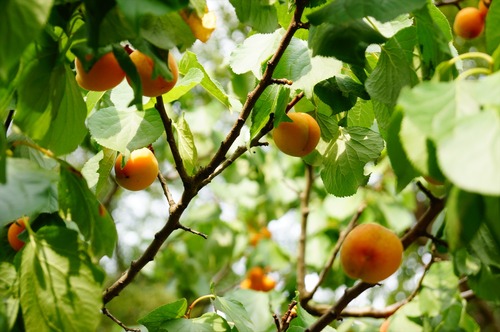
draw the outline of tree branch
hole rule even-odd
[[[255,104],[267,87],[273,83],[272,75],[279,61],[290,43],[295,32],[300,28],[299,23],[305,8],[305,1],[302,0],[297,2],[293,18],[287,30],[282,38],[276,51],[269,61],[261,79],[253,91],[249,93],[240,113],[239,117],[224,140],[207,166],[201,169],[195,176],[195,180],[200,180],[205,183],[212,173],[214,173],[217,169],[226,159],[226,155],[232,145],[239,135],[244,124],[250,115]]]
[[[126,331],[137,332],[141,332],[141,329],[137,328],[130,328],[126,326],[119,320],[111,314],[107,308],[103,307],[101,310],[104,315],[108,317],[114,322]]]
[[[161,172],[159,172],[157,176],[160,182],[161,186],[163,190],[164,195],[166,198],[171,210],[175,205],[175,201],[169,189],[167,181]]]
[[[305,176],[306,181],[304,189],[300,196],[301,218],[301,229],[298,248],[297,261],[297,286],[299,294],[306,294],[305,280],[306,272],[305,258],[306,254],[306,247],[307,225],[309,213],[310,212],[309,207],[310,196],[313,182],[314,181],[313,166],[309,165],[306,165]]]
[[[166,134],[168,144],[173,156],[175,166],[184,185],[184,186],[191,185],[191,177],[187,173],[185,168],[177,146],[176,144],[172,127],[172,121],[169,117],[166,111],[162,96],[160,94],[156,99],[155,107],[158,111],[162,121]]]

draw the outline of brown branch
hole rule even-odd
[[[169,117],[166,111],[162,96],[158,96],[156,99],[155,107],[159,113],[165,130],[168,144],[172,154],[174,160],[175,166],[184,185],[185,186],[191,184],[191,177],[187,173],[182,160],[180,153],[176,144],[172,127],[172,121]]]
[[[341,232],[338,240],[332,251],[331,256],[330,254],[329,259],[323,268],[319,276],[319,279],[312,291],[304,294],[304,295],[301,299],[301,305],[305,308],[309,307],[308,301],[312,298],[321,285],[325,280],[329,272],[332,268],[334,262],[347,235],[355,226],[361,215],[366,208],[366,204],[364,202],[358,209],[355,215],[351,219],[346,228]]]
[[[307,293],[305,285],[306,267],[305,261],[306,253],[306,247],[307,225],[309,213],[310,212],[309,207],[310,196],[314,179],[313,166],[309,165],[306,165],[305,174],[305,178],[306,180],[304,189],[300,196],[301,225],[301,230],[299,239],[297,259],[297,286],[299,294],[305,294]]]
[[[301,92],[293,98],[292,101],[290,101],[286,108],[285,113],[287,113],[301,100],[304,96],[304,92]]]
[[[189,227],[185,226],[179,223],[178,228],[188,232],[192,233],[201,237],[205,239],[208,239],[208,236],[205,234],[201,232],[195,230]]]
[[[160,171],[157,176],[161,185],[164,195],[166,198],[171,210],[175,205],[175,201],[169,189],[167,181],[161,172],[162,171]]]
[[[297,1],[293,19],[289,25],[287,30],[283,36],[275,53],[269,61],[261,79],[253,91],[249,93],[240,113],[239,117],[223,141],[213,157],[206,167],[202,168],[195,176],[195,182],[205,182],[226,159],[226,155],[236,139],[239,135],[244,124],[250,115],[253,108],[264,91],[272,83],[272,76],[277,65],[291,41],[294,34],[299,28],[299,23],[305,8],[305,0]]]
[[[308,332],[315,332],[320,331],[333,321],[341,318],[344,310],[350,302],[366,290],[376,285],[364,282],[360,282],[346,291],[342,297],[324,313],[311,311],[312,314],[321,314],[321,317],[306,330]],[[428,227],[444,208],[445,199],[434,198],[436,199],[431,199],[431,203],[429,207],[419,220],[401,239],[404,248],[407,248],[420,237],[424,236]]]
[[[101,310],[104,315],[108,317],[114,322],[126,331],[137,332],[141,332],[141,329],[137,328],[130,328],[125,325],[119,320],[111,314],[107,308],[103,307]]]
[[[294,82],[288,79],[282,78],[284,79],[276,79],[272,78],[271,81],[272,84],[285,85],[292,85],[293,83]]]

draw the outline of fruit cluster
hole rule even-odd
[[[477,8],[475,7],[467,7],[460,10],[455,17],[453,28],[456,35],[461,37],[465,39],[473,39],[479,36],[483,32],[486,18],[488,11],[490,5],[492,0],[480,0]]]
[[[262,291],[267,292],[275,288],[276,284],[276,281],[268,276],[265,272],[263,268],[259,266],[255,266],[250,269],[247,274],[246,278],[239,284],[242,289],[250,289],[258,291]]]

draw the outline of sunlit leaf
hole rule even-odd
[[[155,309],[149,313],[145,316],[138,320],[138,322],[148,328],[149,331],[161,331],[164,323],[174,319],[183,317],[185,315],[187,308],[187,300],[183,298],[173,302],[169,303]]]
[[[214,306],[216,309],[221,311],[227,316],[228,320],[234,323],[239,332],[250,332],[254,331],[253,324],[249,317],[248,313],[240,302],[223,297],[217,296],[214,301]]]
[[[79,241],[77,232],[60,227],[48,226],[39,230],[24,247],[22,255],[20,271],[20,295],[24,324],[27,331],[38,331],[42,332],[61,331],[76,332],[88,330],[95,330],[99,324],[101,316],[100,310],[102,306],[101,286],[103,281],[103,274],[89,258]]]
[[[234,7],[237,15],[240,22],[250,25],[258,32],[272,32],[278,27],[277,16],[277,12],[275,7],[263,1],[234,0],[229,0]]]
[[[179,152],[182,158],[185,167],[188,174],[192,175],[196,171],[197,165],[197,151],[193,135],[188,124],[183,114],[178,120],[175,126],[177,131],[178,143]]]

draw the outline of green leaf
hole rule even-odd
[[[61,163],[60,174],[61,177],[58,188],[60,210],[62,214],[76,223],[81,233],[91,246],[93,255],[98,259],[105,255],[111,258],[117,241],[117,234],[115,225],[113,220],[109,214],[92,193],[82,175],[71,166],[65,163]]]
[[[269,5],[269,1],[259,1],[237,0],[229,0],[235,9],[238,19],[242,23],[247,24],[259,32],[273,32],[278,26],[277,12],[275,7],[273,5]]]
[[[196,41],[196,40],[188,24],[186,24],[180,15],[176,11],[168,14],[160,16],[154,15],[147,15],[141,23],[140,35],[146,40],[157,47],[165,50],[177,47],[182,53]],[[136,41],[132,42],[135,46]]]
[[[417,41],[416,36],[416,29],[413,27],[408,27],[400,31],[386,42],[382,47],[382,51],[377,65],[365,83],[366,89],[371,97],[377,101],[385,103],[390,107],[394,107],[400,92],[404,86],[413,86],[419,81],[413,66],[413,51]]]
[[[116,152],[111,149],[103,148],[103,150],[99,151],[96,155],[90,158],[84,165],[81,171],[87,182],[89,188],[98,196],[101,192],[106,186],[108,182],[110,172],[114,166],[116,158]]]
[[[54,65],[53,53],[35,58],[28,64],[27,73],[20,84],[18,92],[19,99],[14,121],[23,131],[27,135],[43,147],[49,149],[57,155],[66,154],[75,150],[82,141],[87,132],[85,121],[87,114],[86,106],[72,72],[68,65]]]
[[[427,6],[414,12],[415,24],[417,31],[419,47],[422,57],[422,70],[425,78],[431,79],[437,66],[444,61],[452,57],[450,48],[450,44],[453,38],[449,22],[445,15],[433,4],[428,4]]]
[[[318,96],[321,101],[330,106],[333,111],[333,115],[350,110],[356,103],[357,97],[361,97],[365,99],[369,98],[362,84],[356,82],[348,76],[341,76],[339,75],[318,83],[314,88],[314,93]]]
[[[500,3],[497,2],[495,3],[492,1],[488,11],[488,15],[486,16],[485,29],[484,33],[486,37],[486,47],[489,54],[491,54],[497,49],[500,44],[500,31],[498,28],[497,24],[500,20]]]
[[[84,0],[83,2],[85,5],[85,17],[87,33],[87,42],[90,47],[94,50],[98,48],[100,44],[100,33],[101,25],[110,11],[111,13],[116,6],[116,2],[113,0]],[[117,42],[118,40],[113,41]]]
[[[224,105],[229,108],[232,106],[230,100],[220,83],[211,78],[208,74],[204,68],[199,62],[195,53],[188,51],[183,54],[183,56],[179,63],[179,72],[185,75],[188,73],[191,68],[195,68],[200,69],[204,76],[201,82],[201,86],[210,94],[218,100]]]
[[[51,203],[56,194],[55,184],[59,178],[56,172],[40,168],[35,162],[25,159],[7,158],[7,172],[8,176],[6,184],[0,184],[0,213],[0,226],[4,225],[8,222],[18,218],[24,215],[32,215],[41,212],[52,212],[58,208]]]
[[[311,61],[310,54],[305,41],[293,37],[273,72],[273,78],[279,79],[282,78],[291,80],[293,83],[308,73],[311,69]]]
[[[102,295],[101,285],[104,279],[103,274],[89,258],[79,241],[77,232],[60,227],[48,226],[40,229],[35,235],[31,235],[31,241],[27,242],[22,253],[20,272],[20,297],[24,323],[27,331],[36,331],[43,332],[62,331],[73,332],[96,330],[101,319]]]
[[[174,88],[164,95],[163,96],[164,103],[170,103],[181,98],[183,96],[196,86],[201,83],[204,77],[204,73],[200,69],[196,68],[191,68],[177,83]]]
[[[282,86],[272,85],[266,88],[261,96],[257,101],[251,113],[251,122],[250,135],[253,139],[267,123],[269,120],[270,113],[275,113],[275,125],[276,123],[276,119],[280,119],[284,117],[286,106],[287,106],[290,94],[290,89]]]
[[[160,117],[157,110],[153,108],[144,111],[124,110],[117,110],[113,107],[108,107],[95,112],[88,120],[88,124],[90,132],[93,138],[101,145],[125,154],[130,151],[144,147],[156,141],[164,132],[164,128]]]
[[[279,29],[271,34],[255,34],[246,39],[242,44],[237,46],[230,55],[229,64],[234,73],[241,74],[251,71],[257,79],[262,78],[263,68],[262,64],[270,58],[275,51],[284,33],[283,29]]]
[[[299,305],[296,306],[297,317],[292,320],[289,327],[287,331],[292,332],[303,332],[311,325],[316,322],[317,318],[310,314]],[[327,326],[321,331],[328,332],[336,332],[331,326]]]
[[[7,180],[6,175],[6,167],[7,159],[6,154],[7,146],[7,142],[5,130],[3,126],[1,126],[0,133],[0,184],[5,184]]]
[[[170,320],[161,325],[161,328],[158,330],[148,330],[151,332],[157,331],[180,332],[228,332],[232,331],[227,321],[223,318],[215,313],[205,313],[200,317],[192,319],[178,318],[179,319]]]
[[[372,127],[375,117],[373,109],[373,105],[371,101],[358,100],[356,104],[349,111],[347,115],[347,121],[348,127],[358,126],[359,127],[364,127],[368,128]]]
[[[396,187],[397,193],[401,191],[419,174],[415,169],[409,160],[405,152],[399,137],[403,115],[401,111],[397,110],[394,112],[387,131],[387,137],[386,141],[387,147],[387,152],[391,162],[391,164],[397,179],[397,183]]]
[[[249,317],[248,313],[240,302],[222,297],[217,296],[213,302],[215,309],[223,312],[228,318],[228,320],[234,323],[239,332],[250,332],[254,331],[253,324]]]
[[[446,217],[445,231],[449,246],[452,251],[455,251],[460,248],[469,244],[482,224],[485,218],[484,213],[484,205],[482,197],[479,195],[466,192],[459,189],[460,188],[453,187],[448,197],[446,205],[447,210]]]
[[[0,31],[3,31],[0,35],[0,44],[5,46],[0,49],[0,81],[4,81],[9,77],[9,72],[18,62],[27,46],[37,37],[45,25],[49,17],[52,7],[53,1],[39,0],[10,0],[8,1],[3,1],[0,7]]]
[[[245,289],[239,289],[226,295],[227,297],[233,300],[241,303],[248,313],[251,321],[253,322],[254,331],[268,331],[272,330],[271,327],[275,327],[270,308],[272,307],[272,295],[269,293]],[[262,241],[261,241],[257,247],[258,250]]]
[[[183,114],[178,120],[175,126],[176,132],[177,130],[179,152],[182,159],[187,172],[190,176],[196,172],[197,164],[197,150],[195,144],[193,135],[187,122]]]
[[[313,88],[320,82],[335,76],[341,75],[342,69],[343,67],[342,62],[331,57],[314,56],[310,61],[311,70],[298,79],[299,80],[294,81],[291,87],[294,90],[303,90],[306,97],[311,99],[313,96]]]
[[[331,142],[326,152],[323,168],[321,171],[321,177],[328,193],[341,197],[353,195],[357,192],[358,187],[366,184],[369,177],[365,175],[364,170],[365,165],[370,161],[375,161],[379,156],[384,146],[383,141],[379,135],[369,129],[361,127],[340,128],[340,135],[337,140]]]
[[[385,42],[386,38],[361,19],[342,24],[334,24],[326,23],[316,26],[311,26],[309,30],[309,48],[311,48],[314,56],[319,55],[335,57],[342,61],[352,64],[364,66],[365,60],[365,52],[367,47],[371,44],[377,44]]]
[[[449,180],[458,186],[468,191],[480,193],[487,195],[500,195],[500,148],[500,111],[493,109],[487,109],[476,115],[462,118],[458,121],[453,131],[438,142],[437,150],[439,163],[443,172]]]
[[[335,24],[339,24],[351,22],[369,16],[374,18],[381,22],[387,22],[405,13],[409,13],[426,5],[427,0],[409,0],[405,1],[391,0],[383,0],[375,2],[368,0],[337,0],[307,16],[311,24],[315,25],[319,25],[325,22],[329,22]]]
[[[168,1],[154,0],[143,0],[139,2],[132,0],[116,0],[117,4],[125,16],[132,24],[138,32],[145,15],[150,14],[158,16],[162,16],[171,12],[176,11],[188,5],[190,1],[186,0],[172,0]]]
[[[180,318],[184,316],[187,310],[187,300],[183,298],[173,302],[169,303],[159,307],[155,309],[149,313],[145,316],[139,319],[138,322],[146,327],[150,332],[157,331],[161,331],[162,324],[173,319]]]

